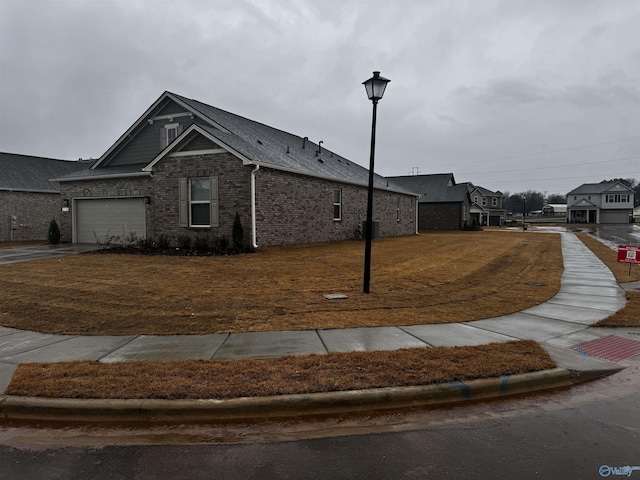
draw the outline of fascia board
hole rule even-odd
[[[79,177],[71,178],[67,178],[51,179],[50,181],[60,182],[61,183],[65,182],[82,181],[92,180],[109,179],[123,178],[140,177],[152,177],[151,172],[141,171],[142,172],[121,173],[117,174],[103,175],[96,175]]]
[[[0,191],[8,192],[23,193],[38,193],[55,194],[59,194],[61,193],[57,190],[48,190],[28,189],[12,188],[0,187]]]

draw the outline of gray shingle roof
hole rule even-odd
[[[603,182],[599,183],[586,183],[569,192],[567,195],[588,194],[597,194],[602,193],[610,189],[614,185],[619,182]],[[633,189],[629,189],[630,192]]]
[[[402,176],[388,177],[392,182],[420,195],[419,202],[426,203],[462,202],[467,198],[468,194],[466,184],[456,185],[452,172],[444,174]]]
[[[92,162],[82,161],[71,161],[0,152],[0,190],[26,191],[37,192],[50,192],[55,193],[59,192],[59,184],[49,180],[88,168]]]
[[[368,186],[368,170],[353,162],[315,143],[298,136],[237,115],[173,93],[168,93],[192,109],[230,132],[225,132],[213,127],[202,127],[210,134],[252,161],[305,174],[333,179]],[[374,186],[409,193],[403,187],[376,174],[374,178]]]

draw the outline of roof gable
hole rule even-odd
[[[167,155],[175,153],[176,145],[186,139],[185,134],[197,132],[208,140],[241,158],[245,164],[253,164],[321,178],[361,185],[368,185],[368,170],[355,163],[324,148],[321,141],[317,144],[299,136],[295,135],[170,92],[165,92],[145,112],[92,167],[96,172],[108,166],[111,156],[144,130],[145,126],[157,119],[165,120],[176,114],[168,102],[172,102],[184,111],[176,113],[182,115],[185,111],[192,115],[193,122],[187,126],[180,136],[164,150],[153,153],[145,161],[144,171],[149,172],[155,164]],[[404,193],[411,193],[378,175],[374,175],[374,187],[398,191]]]
[[[590,183],[586,183],[569,192],[567,195],[601,194],[602,193],[611,191],[616,192],[627,192],[632,193],[634,190],[617,181],[609,181],[611,182]]]

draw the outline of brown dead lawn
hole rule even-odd
[[[613,250],[590,236],[585,234],[578,234],[579,238],[603,261],[612,272],[619,283],[640,281],[640,266],[632,264],[630,276],[629,272],[629,264],[617,262],[617,251]],[[627,299],[627,303],[625,307],[609,317],[595,324],[595,326],[602,327],[640,327],[640,292],[631,291],[626,293]]]
[[[472,347],[434,348],[418,348],[392,351],[336,353],[298,357],[294,356],[264,360],[153,362],[143,362],[108,364],[89,362],[20,365],[6,393],[12,395],[57,398],[112,398],[125,399],[148,398],[175,399],[217,399],[354,390],[376,388],[425,385],[517,374],[553,368],[555,364],[544,350],[534,341],[517,341]]]
[[[109,254],[93,255],[87,254],[0,266],[0,325],[47,333],[95,335],[164,334],[195,334],[254,331],[321,329],[458,322],[504,315],[525,309],[545,301],[557,293],[563,268],[559,235],[485,231],[480,232],[427,233],[423,235],[380,239],[373,244],[371,294],[362,294],[364,243],[355,241],[270,248],[251,254],[223,257],[168,257]],[[349,299],[328,301],[323,296],[332,293],[346,294]]]

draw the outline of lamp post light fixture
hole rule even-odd
[[[380,76],[380,72],[374,71],[371,78],[363,82],[369,99],[373,104],[372,129],[371,138],[370,159],[368,189],[367,216],[365,231],[365,254],[364,277],[364,293],[368,294],[370,290],[371,254],[372,232],[373,202],[374,166],[377,105],[378,101],[382,98],[387,85],[391,81]]]

